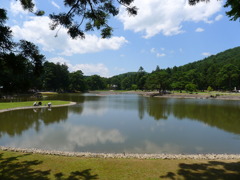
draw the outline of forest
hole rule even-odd
[[[100,77],[99,75],[85,76],[81,70],[74,72],[70,72],[66,64],[55,64],[46,60],[45,56],[40,53],[38,46],[28,41],[22,40],[18,42],[14,42],[11,28],[6,25],[7,18],[7,10],[0,8],[0,97],[2,94],[23,93],[27,93],[41,91],[68,92],[85,92],[91,90],[141,90],[146,91],[157,90],[161,93],[171,90],[176,90],[180,91],[185,90],[189,92],[207,90],[232,91],[235,89],[240,89],[240,47],[233,48],[198,61],[181,66],[163,69],[158,66],[151,72],[146,72],[142,66],[135,72],[130,72],[118,75],[108,78]],[[20,1],[25,9],[31,10],[35,4],[24,4],[25,1]],[[133,0],[124,1],[129,6]]]
[[[74,72],[69,72],[67,65],[58,63],[56,64],[46,61],[44,55],[39,53],[38,47],[27,41],[21,40],[18,44],[18,48],[16,52],[1,53],[0,58],[0,90],[2,94],[10,93],[22,93],[42,91],[67,92],[85,92],[89,90],[141,90],[146,91],[157,90],[160,92],[164,92],[174,90],[185,90],[189,92],[209,90],[230,91],[236,89],[240,89],[240,47],[233,48],[201,60],[181,66],[163,69],[157,66],[156,69],[149,73],[145,71],[143,67],[141,67],[135,72],[130,72],[114,76],[109,78],[105,78],[98,75],[85,76],[81,70]]]
[[[230,91],[240,88],[240,47],[236,47],[217,54],[201,60],[181,66],[177,67],[162,69],[158,66],[150,73],[145,72],[141,66],[137,72],[127,73],[112,77],[108,79],[108,83],[117,85],[117,89],[129,89],[133,90],[137,89],[144,90],[158,90],[161,92],[168,90],[185,90],[191,92],[199,90],[200,91],[208,90],[209,91],[215,90],[222,91]]]

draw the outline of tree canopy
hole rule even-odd
[[[14,44],[12,40],[12,32],[10,28],[11,27],[5,26],[6,21],[8,18],[7,19],[7,14],[6,10],[0,8],[0,53],[4,53],[11,50],[14,46]]]
[[[231,9],[225,13],[227,14],[225,15],[229,16],[230,20],[234,20],[235,21],[239,19],[240,21],[240,1],[238,0],[227,0],[224,6],[224,7],[228,7]],[[208,2],[211,0],[189,0],[189,4],[191,5],[195,5],[200,2]]]
[[[63,0],[65,7],[69,9],[65,12],[61,12],[57,14],[53,13],[49,15],[52,22],[50,25],[50,29],[55,30],[59,26],[64,27],[68,30],[68,34],[73,38],[79,38],[77,37],[84,38],[85,36],[85,32],[89,31],[100,30],[102,38],[107,38],[111,37],[113,31],[113,27],[112,27],[107,23],[110,17],[118,15],[119,11],[119,7],[121,6],[125,7],[129,15],[137,15],[137,11],[138,11],[137,7],[132,5],[135,0]],[[229,16],[230,20],[232,20],[236,21],[236,20],[240,19],[240,0],[227,0],[224,7],[228,7],[231,9],[225,13]],[[34,13],[34,4],[33,0],[19,0],[22,5],[23,9],[27,10],[37,15],[43,15],[45,11],[39,10]],[[200,2],[207,2],[211,0],[188,0],[190,5],[195,5]],[[0,15],[1,16],[4,17],[4,15],[0,10]],[[8,35],[8,29],[5,29],[5,30]],[[0,21],[1,21],[1,17],[0,17]]]
[[[112,36],[113,29],[108,23],[109,17],[118,15],[119,11],[119,5],[116,5],[115,1],[116,2],[125,8],[129,15],[137,15],[137,7],[132,6],[133,0],[63,0],[65,6],[69,10],[66,12],[61,12],[57,14],[54,13],[50,14],[50,18],[53,22],[49,25],[51,30],[55,30],[59,26],[65,27],[68,30],[68,34],[73,38],[78,38],[76,37],[84,38],[87,31],[100,30],[102,38],[108,38]],[[43,15],[44,11],[40,10],[34,13],[34,6],[33,0],[19,0],[22,5],[23,9],[32,12],[37,15]]]

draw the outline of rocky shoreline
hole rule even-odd
[[[0,114],[1,113],[9,111],[19,110],[30,109],[35,109],[44,108],[48,108],[48,106],[29,106],[25,107],[21,107],[13,108],[4,109],[0,110]],[[77,103],[75,102],[70,102],[69,104],[59,105],[52,105],[51,108],[57,107],[70,106],[74,105]]]
[[[120,153],[100,153],[80,152],[73,152],[57,151],[53,151],[37,149],[33,149],[17,148],[0,146],[0,150],[7,151],[19,152],[26,153],[30,153],[46,155],[51,155],[64,156],[73,157],[94,158],[104,158],[125,159],[159,159],[178,160],[185,159],[204,160],[239,160],[240,158],[240,154],[140,154]]]

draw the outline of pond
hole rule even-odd
[[[36,148],[46,150],[52,150],[84,152],[123,153],[181,153],[185,154],[192,153],[240,153],[240,102],[236,101],[201,99],[182,99],[160,98],[151,98],[133,94],[118,94],[114,95],[94,94],[66,94],[49,97],[52,99],[67,100],[78,102],[74,106],[54,108],[50,110],[46,109],[36,109],[22,110],[0,113],[0,146],[27,148]]]

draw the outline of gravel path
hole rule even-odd
[[[75,157],[96,158],[108,158],[123,159],[127,159],[131,158],[136,159],[186,159],[205,160],[239,160],[240,158],[240,154],[138,154],[118,153],[115,154],[111,153],[100,153],[80,152],[72,152],[52,151],[36,149],[32,149],[16,148],[0,146],[0,150],[7,151],[19,152],[28,153],[34,153],[46,155],[50,155],[67,156]]]

